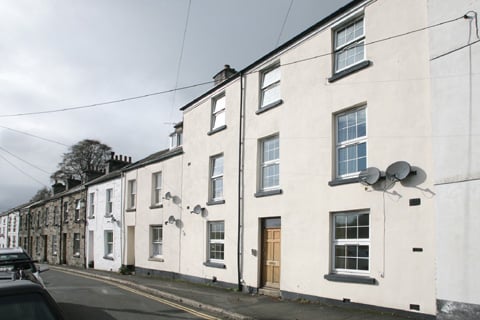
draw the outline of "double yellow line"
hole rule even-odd
[[[106,283],[132,293],[142,296],[160,303],[186,312],[196,316],[203,319],[210,320],[220,320],[220,319],[187,307],[153,295],[143,292],[115,282],[86,275],[72,272],[55,268],[55,271],[58,271],[72,275],[85,278],[94,280]]]

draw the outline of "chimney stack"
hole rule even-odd
[[[226,64],[222,70],[215,75],[213,77],[215,86],[216,85],[217,85],[231,77],[237,73],[237,71],[233,68],[230,67],[230,65]]]

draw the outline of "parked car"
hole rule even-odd
[[[0,281],[0,314],[2,318],[13,320],[63,320],[64,318],[61,310],[55,301],[48,292],[41,284],[27,280],[19,279],[21,280],[10,280]]]
[[[20,248],[0,248],[0,279],[10,278],[15,277],[15,273],[31,273],[40,284],[44,286],[40,273],[48,271],[48,268],[40,269],[42,268],[35,266],[37,261],[33,260],[29,255],[24,249],[19,247]]]

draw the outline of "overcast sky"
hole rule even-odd
[[[99,103],[155,93],[211,81],[213,76],[227,64],[238,70],[242,69],[345,4],[348,0],[193,0],[85,0],[1,0],[0,8],[0,212],[28,202],[37,190],[52,184],[49,177],[56,169],[68,147],[86,138],[99,140],[108,145],[118,154],[130,156],[136,161],[168,146],[168,135],[172,130],[172,124],[182,120],[179,108],[212,87],[212,84],[136,100],[63,112],[21,115],[27,113],[48,111]]]

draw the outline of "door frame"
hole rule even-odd
[[[264,270],[264,259],[266,253],[264,249],[265,238],[264,233],[266,229],[271,229],[275,228],[280,230],[280,252],[282,251],[281,247],[281,217],[270,217],[266,218],[261,218],[259,224],[259,246],[260,250],[259,263],[259,275],[258,279],[259,287],[262,288],[266,287],[266,282],[265,278],[266,276]],[[280,275],[281,273],[281,259],[282,255],[280,253]],[[278,287],[273,289],[280,289],[280,280],[279,278]]]

